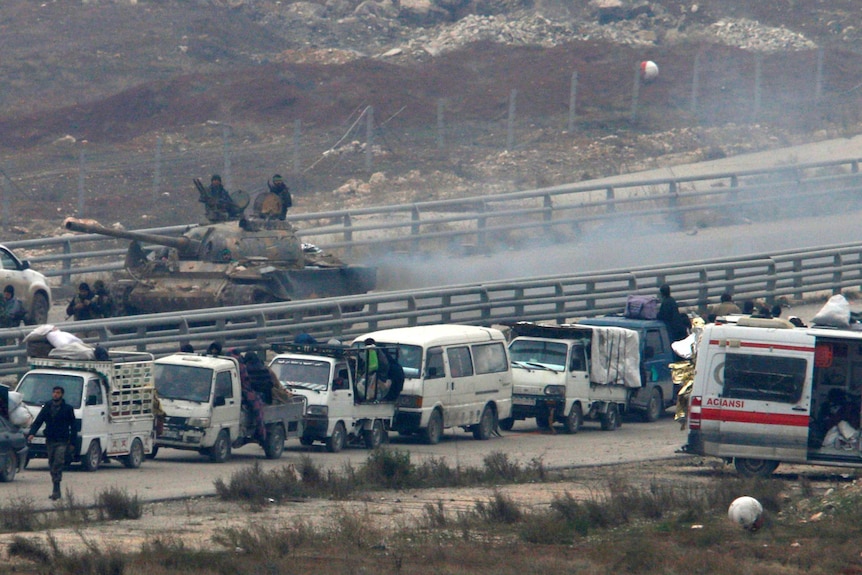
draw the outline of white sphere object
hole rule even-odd
[[[644,61],[640,63],[641,74],[644,81],[651,81],[655,79],[658,75],[659,71],[658,67],[656,63],[652,61]]]
[[[762,525],[763,515],[763,508],[759,501],[752,497],[748,496],[744,496],[736,499],[732,502],[728,510],[728,516],[730,520],[739,525],[746,530],[755,531]]]

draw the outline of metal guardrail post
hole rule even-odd
[[[491,316],[492,307],[490,304],[490,298],[487,291],[483,291],[479,294],[480,296],[480,301],[482,305],[480,312],[480,316],[482,320],[486,322]]]
[[[859,172],[859,163],[857,160],[853,160],[850,162],[851,166],[851,173],[855,174]]]
[[[414,297],[410,296],[407,301],[406,304],[407,311],[413,314],[417,310],[417,306],[416,301]],[[411,316],[408,322],[408,326],[413,327],[419,324],[418,323],[415,316]]]
[[[524,288],[516,288],[513,295],[515,301],[520,302],[524,300]],[[524,315],[524,304],[519,303],[514,306],[514,314],[516,317],[520,317]]]
[[[680,228],[684,228],[684,214],[678,210],[679,206],[678,185],[676,181],[672,180],[668,184],[668,209],[669,207],[668,218],[669,222],[676,225]]]
[[[728,198],[730,206],[728,207],[735,210],[737,207],[736,205],[738,201],[739,197],[738,191],[739,183],[738,177],[734,174],[730,179],[730,185],[731,191],[729,194]]]
[[[559,324],[563,324],[567,322],[566,311],[566,302],[562,299],[565,294],[565,291],[561,283],[554,284],[554,292],[556,297],[560,299],[555,304],[555,308],[557,316],[556,321]]]
[[[418,207],[414,204],[411,208],[411,220],[413,223],[410,228],[410,233],[413,238],[412,244],[413,252],[415,253],[419,251],[420,247],[421,214]]]
[[[353,240],[352,222],[351,217],[349,213],[345,213],[343,217],[343,225],[344,229],[343,236],[343,241],[346,242],[351,243]],[[347,252],[348,257],[352,256],[353,251],[352,249],[352,245],[348,245],[345,249],[346,254]]]
[[[709,294],[709,277],[707,269],[702,269],[699,273],[699,281],[698,290],[697,309],[699,314],[705,317],[708,312]]]
[[[766,298],[768,302],[773,302],[775,298],[775,291],[777,283],[776,265],[774,261],[771,260],[767,267],[766,288]],[[797,264],[794,263],[794,270]]]
[[[442,311],[441,316],[442,323],[451,323],[451,313],[449,310],[452,304],[451,295],[447,294],[442,297],[441,308]]]
[[[616,212],[615,196],[615,192],[614,188],[610,186],[606,188],[606,200],[608,203],[606,209],[606,213],[612,214]]]
[[[552,226],[550,225],[553,220],[553,209],[554,209],[552,197],[548,194],[543,195],[543,220],[546,224],[543,228],[545,234],[547,235],[552,232]]]
[[[479,204],[479,211],[480,215],[477,218],[476,225],[477,229],[476,238],[476,248],[478,253],[486,254],[487,248],[487,234],[485,230],[487,223],[487,218],[484,214],[486,213],[486,204],[484,201]]]
[[[64,272],[71,272],[72,268],[72,257],[71,259],[72,249],[71,242],[65,241],[62,245],[62,251],[64,256],[62,260],[62,268]],[[66,286],[71,284],[71,273],[64,273],[61,277],[61,285]]]
[[[793,282],[794,288],[798,288],[799,291],[794,292],[794,297],[797,299],[802,299],[803,295],[802,289],[803,285],[803,279],[801,275],[803,268],[802,260],[799,258],[794,258],[792,265],[792,269],[794,273]]]
[[[585,289],[585,293],[589,295],[595,293],[596,284],[592,281],[587,281],[584,285]],[[587,297],[585,301],[585,306],[588,311],[595,309],[596,303],[596,297]]]
[[[839,253],[833,256],[833,276],[832,274],[833,282],[833,295],[836,295],[842,292],[843,272],[843,254]]]

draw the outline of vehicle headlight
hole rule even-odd
[[[547,385],[544,390],[544,394],[550,396],[565,396],[566,389],[565,386],[559,385]]]
[[[411,395],[400,395],[397,400],[397,407],[406,408],[418,409],[422,407],[423,399],[421,396]]]
[[[309,405],[307,408],[307,415],[312,416],[324,417],[328,417],[328,406],[322,405]]]
[[[192,417],[187,420],[187,425],[190,427],[208,428],[210,425],[210,421],[211,421],[209,417]]]

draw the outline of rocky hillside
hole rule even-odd
[[[319,152],[303,159],[301,172],[289,176],[302,210],[407,201],[536,187],[665,164],[713,157],[858,132],[862,62],[854,52],[860,36],[855,1],[787,0],[753,3],[741,0],[325,0],[303,2],[259,0],[7,0],[0,14],[3,88],[0,92],[0,161],[13,189],[12,212],[19,224],[54,213],[74,212],[81,144],[98,167],[88,170],[84,185],[95,198],[92,216],[140,225],[133,215],[158,211],[157,224],[188,220],[196,198],[168,198],[165,206],[120,191],[152,178],[139,164],[121,159],[164,142],[164,154],[179,156],[190,150],[213,150],[217,161],[225,124],[230,125],[240,158],[233,163],[237,185],[260,184],[272,169],[290,171],[289,144],[300,119],[306,144]],[[355,132],[343,143],[339,138],[367,105],[375,108],[374,176],[364,170],[363,139]],[[188,186],[191,178],[216,170],[210,156],[167,167],[162,177],[168,190]],[[644,58],[659,62],[660,78],[640,91],[641,114],[631,119],[632,70]],[[505,132],[512,90],[518,93],[517,140],[508,147]],[[576,130],[568,132],[571,71],[579,72]],[[442,148],[435,134],[442,99],[447,119],[458,118]],[[752,113],[755,69],[762,71],[762,95]],[[691,104],[695,67],[699,73],[698,106]],[[240,156],[243,146],[254,150],[253,160]],[[814,92],[815,68],[821,71],[822,83]]]

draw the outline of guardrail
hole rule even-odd
[[[705,210],[717,210],[724,214],[745,213],[744,208],[751,206],[770,206],[771,217],[779,217],[781,210],[807,199],[828,196],[833,205],[837,194],[854,201],[862,191],[862,177],[859,173],[860,157],[766,169],[715,173],[702,176],[633,180],[614,184],[575,184],[489,196],[291,215],[287,219],[297,225],[300,237],[328,250],[342,250],[350,256],[359,248],[418,251],[423,249],[439,251],[441,242],[457,240],[471,247],[471,251],[485,252],[491,244],[510,232],[535,230],[543,233],[576,234],[592,223],[621,217],[659,218],[678,227],[686,225],[686,217]],[[125,247],[74,252],[72,247],[87,242],[97,242],[101,245],[125,246],[128,242],[93,234],[71,234],[59,237],[6,242],[13,249],[49,251],[29,258],[35,267],[50,277],[60,277],[63,285],[69,285],[73,275],[121,270]],[[172,226],[142,230],[149,233],[179,235],[190,226]],[[337,223],[319,226],[321,220]]]
[[[529,278],[410,291],[396,291],[348,297],[212,309],[56,324],[59,328],[79,334],[89,343],[99,342],[106,347],[134,349],[161,355],[177,352],[181,343],[188,342],[201,349],[216,339],[226,348],[263,348],[275,342],[291,341],[298,333],[308,333],[323,340],[333,337],[348,339],[380,328],[450,323],[486,325],[522,320],[567,322],[575,318],[621,312],[627,296],[633,293],[655,293],[658,285],[668,282],[681,305],[700,308],[717,301],[720,294],[730,288],[738,299],[762,297],[771,302],[782,296],[798,297],[817,292],[837,293],[862,286],[862,242],[794,252],[790,251],[686,263],[671,267],[654,266],[597,273]],[[30,328],[0,329],[0,361],[0,375],[19,373],[26,369],[25,348],[19,343]]]

